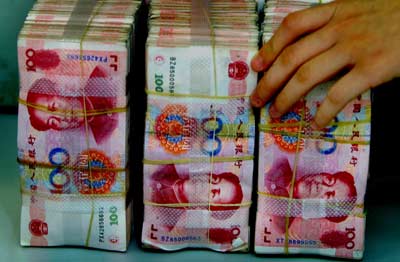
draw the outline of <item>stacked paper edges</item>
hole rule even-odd
[[[36,2],[30,12],[20,33],[18,43],[18,53],[20,77],[20,101],[18,123],[18,160],[20,165],[22,200],[21,225],[21,246],[49,246],[66,245],[83,246],[110,250],[125,251],[129,242],[131,213],[129,201],[126,200],[129,178],[126,167],[128,157],[127,152],[128,118],[126,88],[126,77],[130,71],[129,62],[134,11],[139,3],[134,1],[94,1],[84,0],[63,2],[43,1]]]
[[[364,208],[364,198],[368,174],[371,104],[369,91],[353,101],[340,112],[329,127],[317,131],[310,128],[310,123],[328,91],[335,81],[331,81],[320,85],[311,92],[288,113],[279,119],[270,118],[268,104],[261,112],[259,155],[258,206],[255,239],[255,252],[262,254],[317,254],[327,256],[361,259],[363,255],[365,223]],[[276,1],[268,1],[265,11],[264,43],[267,42],[287,14],[311,6],[311,1]]]
[[[147,43],[147,82],[148,104],[146,119],[144,158],[144,219],[142,235],[142,242],[147,247],[166,250],[176,250],[189,247],[194,248],[208,248],[219,251],[230,251],[247,250],[249,239],[248,219],[252,184],[254,144],[254,118],[249,101],[249,95],[256,84],[256,74],[249,69],[250,59],[258,51],[257,41],[258,37],[256,8],[255,1],[161,1],[152,1],[150,19],[150,31]]]

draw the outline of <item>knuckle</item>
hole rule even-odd
[[[280,57],[280,62],[283,66],[288,67],[296,63],[296,57],[297,55],[296,50],[297,49],[292,46],[287,47],[282,53]]]
[[[295,12],[287,15],[283,20],[281,26],[285,29],[291,31],[295,30],[299,25],[301,20],[299,13]]]
[[[269,100],[277,91],[279,87],[275,84],[273,77],[274,77],[273,74],[269,73],[265,73],[263,77],[260,81],[257,87],[257,92],[261,98],[265,100]]]
[[[274,50],[274,41],[272,38],[268,43],[264,44],[261,49],[260,54],[264,59],[268,60],[272,60],[275,55],[276,52]]]
[[[353,65],[355,64],[357,60],[355,50],[354,52],[354,47],[342,44],[337,46],[337,54],[339,54],[349,65]]]
[[[329,104],[333,107],[340,107],[342,105],[343,97],[340,93],[340,91],[336,90],[330,90],[332,91],[328,92],[326,99]]]
[[[342,26],[344,26],[344,22],[335,22],[337,23],[332,23],[328,28],[330,32],[336,34],[336,35],[340,35],[343,31],[344,27]]]
[[[306,84],[310,82],[312,75],[312,70],[313,70],[309,65],[305,64],[298,70],[295,76],[296,81],[301,84]]]
[[[360,65],[357,71],[356,69],[353,73],[358,75],[358,78],[363,79],[365,87],[364,89],[369,89],[375,87],[381,83],[385,82],[383,75],[384,75],[381,70],[376,70],[375,66],[365,65]]]
[[[264,76],[260,82],[259,83],[257,87],[257,92],[262,99],[266,98],[268,95],[268,87],[270,82],[268,74],[264,74]]]

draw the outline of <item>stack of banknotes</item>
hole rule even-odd
[[[249,208],[251,199],[255,126],[254,118],[249,101],[249,96],[256,85],[257,76],[249,67],[251,59],[258,49],[258,36],[256,2],[252,0],[216,0],[212,1],[196,0],[153,0],[150,9],[149,35],[146,46],[147,88],[147,105],[144,152],[144,220],[142,234],[142,241],[144,246],[157,249],[174,250],[185,248],[208,248],[218,251],[230,251],[247,250],[249,241]]]
[[[21,222],[21,246],[47,246],[70,245],[120,251],[125,251],[129,242],[130,232],[131,208],[126,196],[128,189],[129,176],[127,172],[128,102],[126,79],[130,71],[130,60],[134,15],[135,11],[140,3],[136,1],[54,0],[39,0],[33,6],[27,17],[18,39],[18,54],[20,81],[18,129],[18,158],[21,182],[22,201]]]
[[[267,42],[271,38],[273,34],[278,28],[285,17],[290,13],[308,8],[320,4],[328,3],[334,0],[269,0],[265,2],[264,9],[264,13],[265,17],[262,25],[263,37],[263,42]]]
[[[363,205],[368,173],[371,101],[369,92],[359,96],[342,110],[332,122],[330,126],[321,130],[314,130],[309,126],[318,107],[335,81],[329,81],[318,86],[301,101],[296,104],[290,112],[278,119],[269,116],[269,103],[262,109],[260,121],[258,199],[255,240],[255,252],[261,254],[316,254],[328,256],[361,259],[363,255],[364,245],[365,219]],[[266,43],[288,13],[306,8],[321,1],[290,1],[272,0],[268,2],[265,10],[264,41]]]

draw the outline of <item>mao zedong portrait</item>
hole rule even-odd
[[[206,179],[197,179],[186,174],[178,174],[178,173],[174,165],[166,165],[154,173],[151,177],[152,202],[163,204],[173,204],[198,203],[207,204],[207,209],[209,201],[212,205],[210,207],[211,211],[234,210],[238,209],[243,198],[243,191],[238,177],[234,173],[226,172],[212,175],[208,174]]]
[[[162,167],[151,175],[150,179],[151,201],[157,204],[168,204],[163,208],[159,209],[159,215],[168,217],[166,220],[169,224],[163,227],[168,232],[177,227],[186,228],[186,223],[182,221],[184,212],[190,209],[210,209],[212,219],[223,220],[229,219],[240,208],[243,198],[243,191],[238,176],[230,172],[226,172],[215,174],[199,174],[198,178],[194,175],[185,174],[177,172],[175,165],[171,164]],[[214,227],[211,225],[206,236],[210,240],[216,243],[225,244],[229,244],[240,235],[240,227],[229,228],[228,221],[227,228]],[[194,205],[189,207],[189,203]],[[200,216],[205,213],[199,213]]]
[[[326,217],[318,218],[324,220],[330,223],[340,223],[346,220],[353,209],[357,198],[357,192],[354,179],[352,175],[345,171],[341,171],[334,173],[330,173],[324,172],[308,174],[303,174],[299,167],[293,186],[293,199],[323,199],[336,202],[342,204],[339,209],[334,205],[332,208],[326,207],[325,212]],[[266,173],[264,183],[268,194],[280,197],[289,197],[290,187],[293,175],[293,171],[287,158],[282,158],[275,161],[271,169]],[[321,242],[330,246],[336,245],[336,248],[344,243],[337,238],[342,238],[343,232],[335,230],[329,230],[327,227],[327,232],[322,231],[320,235]],[[275,227],[282,235],[286,230],[285,214],[280,214],[275,216]],[[289,217],[288,230],[296,223],[311,223],[311,220],[295,215]]]
[[[68,130],[81,128],[84,133],[85,119],[83,112],[86,107],[88,125],[97,144],[101,144],[107,141],[118,124],[118,114],[112,111],[116,106],[116,94],[111,82],[107,77],[107,72],[99,66],[96,66],[90,75],[84,88],[85,96],[81,95],[74,96],[70,95],[63,95],[56,83],[46,78],[41,78],[35,81],[31,86],[27,95],[27,99],[29,119],[32,127],[39,131],[53,130],[58,131]]]

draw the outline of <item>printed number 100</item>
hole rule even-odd
[[[118,225],[118,218],[117,211],[117,207],[113,206],[109,208],[109,210],[111,214],[109,218],[110,220],[110,225]]]

